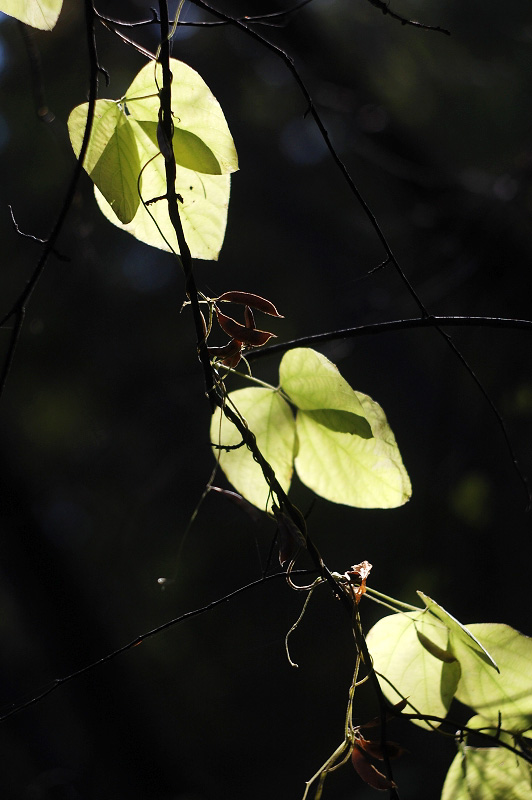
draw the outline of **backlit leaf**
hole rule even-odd
[[[450,614],[441,606],[421,591],[416,591],[425,604],[430,612],[444,623],[452,634],[452,644],[461,641],[477,654],[480,658],[497,671],[498,671],[498,666],[486,649],[474,636],[471,631]]]
[[[176,191],[180,196],[179,209],[184,235],[193,257],[208,260],[216,260],[224,239],[230,190],[230,175],[201,175],[178,165],[176,172]],[[122,224],[101,194],[95,189],[96,198],[101,211],[111,222],[147,244],[165,250],[179,251],[177,239],[168,215],[168,205],[162,198],[147,208],[140,204],[134,217],[129,224]],[[134,132],[142,171],[140,186],[144,202],[166,196],[166,181],[164,160],[158,149],[142,127],[129,116],[129,122]]]
[[[349,412],[364,417],[364,411],[356,393],[340,374],[336,366],[323,355],[309,348],[296,348],[289,351],[283,356],[280,367],[280,382],[283,390],[298,409],[309,410],[331,409]]]
[[[532,728],[532,639],[504,624],[481,623],[468,626],[472,634],[486,646],[499,668],[499,674],[484,660],[478,657],[476,650],[460,637],[451,636],[452,649],[462,665],[462,674],[456,693],[457,699],[474,709],[478,715],[497,726],[500,711],[502,728],[508,730],[519,732]]]
[[[278,392],[265,388],[247,388],[231,392],[228,398],[247,422],[249,429],[255,434],[258,447],[275,472],[276,478],[287,493],[291,481],[293,469],[293,455],[295,444],[295,423],[290,407]],[[243,497],[262,510],[272,509],[272,499],[269,495],[269,489],[260,467],[254,460],[248,448],[244,446],[237,449],[228,451],[214,449],[215,457],[220,459],[220,465],[229,481]],[[212,418],[210,435],[212,444],[235,445],[241,441],[241,437],[234,425],[228,421],[221,411],[217,410]]]
[[[418,632],[442,651],[448,651],[449,632],[444,624],[426,612],[395,613],[384,617],[369,631],[367,638],[368,648],[384,694],[393,705],[403,698],[408,698],[406,711],[445,718],[460,678],[460,667],[457,661],[447,662],[432,655],[419,639]],[[415,724],[429,729],[429,724],[415,719]]]
[[[135,134],[129,121],[122,110],[115,102],[107,100],[98,100],[96,104],[89,145],[84,162],[84,167],[121,223],[129,223],[134,217],[140,203],[137,182],[140,171],[140,163]],[[79,157],[87,119],[88,103],[76,107],[71,113],[68,122],[69,135],[75,154]]]
[[[465,746],[456,755],[447,774],[440,800],[530,800],[532,793],[532,784],[530,776],[530,767],[508,750],[496,747],[484,748],[476,748]]]
[[[176,162],[181,166],[201,173],[218,174],[229,173],[238,170],[238,160],[232,137],[220,106],[199,74],[189,66],[175,59],[170,59],[170,68],[173,76],[171,100],[174,128],[173,145]],[[144,129],[156,146],[156,132],[160,104],[158,90],[163,84],[161,64],[148,63],[137,75],[127,90],[124,100],[127,111]]]
[[[364,508],[392,508],[405,504],[411,496],[411,485],[392,432],[380,407],[368,397],[357,392],[356,397],[365,417],[341,411],[298,411],[296,420],[298,440],[298,450],[295,462],[296,469],[301,481],[319,495],[333,502]],[[365,426],[371,427],[374,436],[367,438]]]
[[[24,23],[36,28],[43,30],[52,30],[57,22],[62,6],[63,0],[0,0],[0,11],[19,20]]]
[[[317,494],[333,502],[364,508],[392,508],[404,504],[411,496],[411,484],[403,463],[393,434],[379,405],[365,395],[354,390],[340,374],[336,366],[321,354],[309,348],[296,348],[284,354],[280,367],[280,382],[283,391],[298,409],[297,420],[298,449],[295,464],[300,480]]]

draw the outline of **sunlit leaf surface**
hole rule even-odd
[[[176,167],[176,191],[182,199],[178,201],[184,235],[193,257],[216,261],[224,239],[230,190],[230,175],[203,175],[182,167]],[[146,207],[141,202],[134,217],[129,224],[122,224],[101,194],[95,189],[96,198],[101,211],[113,223],[146,244],[165,250],[179,251],[176,235],[169,218],[167,202],[162,198]],[[140,182],[140,190],[145,204],[153,199],[164,197],[166,193],[165,167],[163,158],[139,124],[131,119],[130,123],[135,132],[140,161],[143,166]]]
[[[335,365],[324,356],[310,348],[296,348],[289,351],[283,356],[280,367],[280,382],[283,390],[300,410],[308,410],[333,409],[353,413],[364,417],[364,411],[356,393],[341,375]]]
[[[499,747],[477,748],[465,746],[456,755],[447,774],[440,800],[529,800],[532,796],[532,785],[529,766],[509,751]]]
[[[460,676],[460,667],[457,661],[442,660],[427,650],[427,640],[434,644],[436,652],[448,652],[448,630],[444,624],[425,612],[409,612],[389,615],[378,621],[368,634],[367,642],[375,670],[380,675],[379,680],[384,693],[392,704],[396,703],[402,698],[408,698],[407,712],[442,717],[446,716]],[[415,721],[419,726],[427,728],[431,726],[423,721]],[[433,727],[439,724],[432,722]]]
[[[357,507],[374,508],[392,508],[404,504],[411,496],[411,484],[405,469],[393,434],[379,405],[368,397],[354,390],[340,374],[336,366],[324,356],[309,348],[297,348],[285,354],[280,365],[280,381],[282,389],[298,409],[297,422],[298,450],[295,463],[301,481],[319,495],[331,501]]]
[[[228,398],[244,418],[256,437],[258,446],[262,453],[274,470],[277,479],[285,491],[289,489],[293,468],[293,455],[295,443],[295,425],[293,415],[289,406],[279,393],[265,388],[248,388],[231,392]],[[220,458],[220,464],[228,479],[241,495],[254,505],[264,510],[272,507],[268,487],[261,469],[247,448],[243,446],[232,451],[214,450],[215,457]],[[212,444],[235,445],[241,441],[240,435],[233,424],[226,419],[218,409],[213,416],[210,435]]]
[[[502,728],[518,732],[527,730],[532,727],[532,639],[504,624],[480,623],[467,626],[472,634],[483,643],[499,667],[499,674],[484,660],[478,657],[477,652],[463,638],[451,636],[452,649],[462,665],[462,675],[456,693],[457,699],[473,708],[484,719],[497,725],[500,712]]]
[[[105,100],[98,101],[88,151],[84,165],[95,184],[96,199],[103,213],[111,222],[147,244],[163,249],[179,252],[176,234],[167,214],[165,162],[158,145],[159,87],[163,85],[161,67],[150,63],[140,71],[121,100],[116,102]],[[172,104],[174,131],[173,146],[176,163],[176,190],[184,236],[193,257],[216,261],[224,238],[230,189],[229,173],[239,168],[233,141],[220,106],[200,76],[186,65],[172,58]],[[75,108],[69,119],[69,130],[74,150],[79,154],[86,124],[88,103]]]
[[[129,223],[134,217],[140,202],[137,184],[140,168],[140,163],[135,132],[127,117],[117,103],[107,100],[98,100],[96,104],[90,139],[84,162],[84,167],[120,222]],[[88,104],[86,103],[72,110],[68,122],[69,134],[75,154],[79,156],[87,120]]]
[[[336,411],[307,412],[299,410],[297,416],[298,449],[295,464],[300,480],[319,495],[333,502],[364,508],[393,508],[404,504],[411,497],[411,485],[393,434],[380,407],[368,397],[357,392],[356,396],[365,417]],[[360,420],[372,429],[373,435],[368,438],[359,424]]]
[[[482,659],[486,663],[498,671],[497,664],[485,648],[468,629],[441,606],[422,592],[417,592],[431,613],[443,622],[452,634],[452,641],[454,645],[458,640],[466,645]]]
[[[233,140],[221,108],[206,84],[196,71],[187,65],[175,59],[170,59],[170,66],[172,73],[172,106],[174,129],[174,154],[178,164],[198,172],[214,174],[230,173],[238,170],[238,160]],[[157,65],[157,72],[153,63],[149,63],[138,73],[125,94],[124,102],[128,113],[136,120],[157,127],[160,103],[157,89],[163,85],[161,65]],[[156,142],[156,132],[152,129],[150,134]]]
[[[62,6],[63,0],[0,0],[0,11],[19,20],[24,23],[36,28],[43,30],[52,30],[57,22]]]

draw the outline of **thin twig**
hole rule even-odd
[[[98,77],[99,69],[94,30],[94,12],[91,0],[84,0],[87,40],[90,70],[87,120],[80,152],[58,216],[50,235],[45,242],[40,258],[25,288],[10,310],[0,321],[0,328],[13,316],[15,321],[6,356],[0,374],[0,398],[3,393],[12,363],[14,354],[23,324],[26,305],[37,283],[43,272],[50,254],[54,252],[56,242],[61,232],[72,203],[83,168],[83,164],[89,142],[93,119],[98,87]]]
[[[287,9],[260,15],[247,15],[236,19],[244,23],[278,27],[283,24],[275,21],[288,17],[311,2],[313,0],[304,0]],[[152,17],[148,19],[135,22],[128,22],[124,20],[119,20],[100,13],[96,12],[97,17],[102,23],[106,23],[113,26],[131,28],[149,26],[153,24],[160,24],[160,18],[152,7]],[[205,21],[191,21],[179,20],[179,25],[186,27],[196,27],[207,28],[225,26],[231,23],[227,20]],[[172,26],[174,21],[169,20],[169,25]]]
[[[393,11],[389,7],[383,0],[368,0],[368,2],[383,13],[400,22],[404,26],[411,26],[430,31],[437,32],[450,36],[450,31],[439,26],[435,26],[429,25],[404,17]]]
[[[201,607],[185,613],[162,624],[138,636],[127,644],[111,652],[99,659],[63,677],[55,679],[51,685],[28,700],[11,706],[9,710],[0,715],[0,722],[34,705],[42,700],[60,687],[89,672],[98,667],[110,662],[118,656],[139,645],[144,641],[160,633],[185,621],[196,617],[208,612],[240,595],[245,593],[268,581],[280,578],[285,578],[285,572],[280,572],[262,577]],[[299,570],[299,574],[308,574],[308,570]]]
[[[476,316],[443,316],[431,315],[424,317],[419,317],[374,323],[335,330],[278,343],[253,350],[246,354],[246,358],[250,361],[266,356],[281,353],[297,347],[301,347],[333,341],[402,330],[435,327],[476,327],[532,331],[532,320]]]
[[[526,492],[527,500],[526,512],[532,510],[532,491],[527,476],[522,472],[503,418],[492,399],[473,369],[449,336],[443,331],[443,327],[480,327],[532,331],[532,320],[485,317],[439,316],[431,315],[410,319],[396,320],[359,326],[309,336],[251,351],[246,357],[250,360],[287,351],[291,349],[337,340],[401,330],[433,327],[444,337],[447,343],[473,380],[488,404],[495,417],[500,428],[515,471]]]

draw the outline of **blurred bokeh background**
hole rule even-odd
[[[102,219],[85,174],[57,249],[70,260],[51,258],[30,303],[9,382],[1,402],[0,661],[2,711],[147,631],[261,576],[274,530],[267,520],[257,525],[220,496],[208,495],[185,541],[182,537],[214,465],[208,441],[209,416],[189,313],[178,313],[184,298],[183,279],[170,256],[138,243]],[[339,152],[379,221],[406,274],[432,313],[530,318],[532,311],[532,8],[528,1],[395,0],[394,11],[451,30],[451,37],[400,25],[363,0],[314,0],[279,26],[257,29],[293,56]],[[288,665],[283,638],[301,610],[302,598],[278,579],[174,628],[79,678],[0,725],[1,796],[21,800],[64,798],[195,800],[300,799],[307,781],[340,742],[355,652],[347,620],[325,590],[316,594],[291,644],[298,671]],[[387,412],[413,483],[412,501],[396,511],[357,510],[317,500],[294,480],[294,499],[309,516],[308,526],[330,569],[341,571],[366,558],[374,565],[370,583],[378,590],[413,603],[420,588],[464,622],[498,621],[532,634],[529,609],[531,519],[526,498],[496,418],[466,369],[434,330],[415,330],[333,342],[322,349],[355,388],[374,397]],[[234,28],[180,27],[172,53],[198,70],[223,106],[239,152],[241,170],[234,176],[226,240],[218,263],[197,263],[198,286],[211,295],[238,288],[270,297],[287,319],[274,322],[279,341],[340,328],[417,315],[417,308],[390,266],[369,274],[384,258],[382,248],[327,153],[289,71],[273,54]],[[54,33],[26,32],[7,17],[0,22],[0,156],[1,314],[8,310],[34,269],[41,247],[13,231],[8,203],[22,231],[45,238],[54,223],[74,164],[65,126],[69,111],[88,97],[88,68],[82,4],[67,2]],[[504,418],[522,472],[532,478],[532,389],[530,333],[473,327],[449,331]],[[394,722],[393,736],[410,750],[395,768],[403,799],[436,800],[455,748],[451,739]],[[96,32],[100,61],[112,80],[100,96],[119,97],[146,61],[101,26]],[[347,766],[330,777],[323,798],[371,798],[373,794]],[[98,0],[98,11],[133,21],[150,18],[149,3]],[[218,8],[238,16],[288,9],[291,2],[220,2]],[[39,119],[27,47],[39,54],[49,116]],[[355,711],[360,722],[376,713],[375,697],[364,689]],[[275,383],[279,358],[257,360],[254,374]],[[155,51],[156,25],[125,32]],[[368,602],[362,611],[368,629],[383,611]],[[209,20],[186,2],[182,20]],[[463,722],[468,711],[457,707],[451,713]]]

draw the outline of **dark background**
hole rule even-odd
[[[31,302],[0,412],[1,529],[0,570],[1,703],[3,711],[166,621],[260,577],[274,530],[266,520],[257,526],[220,496],[208,496],[177,558],[185,528],[214,465],[208,441],[209,416],[189,313],[178,314],[184,297],[183,280],[171,256],[139,244],[101,218],[85,174],[57,249],[71,260],[51,258]],[[452,37],[400,25],[363,0],[313,0],[282,29],[259,28],[294,57],[340,154],[371,206],[412,284],[432,313],[531,318],[532,194],[532,8],[529,1],[395,0],[394,11],[452,30]],[[62,798],[197,800],[300,799],[307,781],[340,742],[355,651],[346,620],[326,590],[316,593],[290,647],[300,669],[289,668],[283,637],[299,614],[303,600],[278,579],[164,633],[60,688],[45,700],[0,724],[1,796],[23,800]],[[340,341],[322,348],[355,388],[374,397],[387,412],[413,483],[413,500],[396,511],[356,510],[317,499],[308,519],[309,530],[330,568],[341,571],[366,558],[374,564],[371,586],[411,603],[420,588],[465,622],[503,621],[529,634],[530,517],[526,497],[493,412],[460,362],[434,330],[415,330]],[[236,29],[180,29],[172,53],[199,71],[222,105],[239,151],[241,171],[234,176],[226,240],[218,263],[197,263],[199,288],[214,296],[232,288],[257,292],[273,300],[287,319],[273,322],[280,341],[339,328],[417,315],[417,308],[390,266],[367,276],[384,258],[382,248],[328,155],[286,66]],[[10,203],[21,230],[44,238],[55,221],[74,163],[65,126],[70,109],[87,99],[88,68],[82,3],[66,2],[55,32],[30,34],[40,54],[46,99],[55,121],[39,121],[25,42],[14,20],[0,22],[0,141],[1,311],[7,311],[33,271],[41,247],[14,232],[7,207]],[[523,473],[532,475],[532,388],[530,333],[479,328],[452,330],[453,339],[502,413]],[[436,799],[454,752],[453,740],[394,722],[393,736],[410,750],[395,769],[403,800]],[[119,97],[145,61],[103,28],[96,29],[100,60],[112,79],[100,96]],[[372,793],[347,765],[327,781],[324,798],[371,798]],[[134,20],[149,17],[149,3],[98,2],[98,11]],[[219,9],[239,15],[276,11],[291,4],[218,2]],[[360,721],[377,713],[372,691],[361,691],[355,714]],[[278,357],[256,362],[255,375],[276,382]],[[156,28],[127,32],[155,50]],[[306,512],[312,495],[295,481],[294,499]],[[369,628],[383,610],[365,602],[363,622]],[[186,3],[182,19],[207,19]],[[467,710],[455,708],[454,717],[467,720]]]

